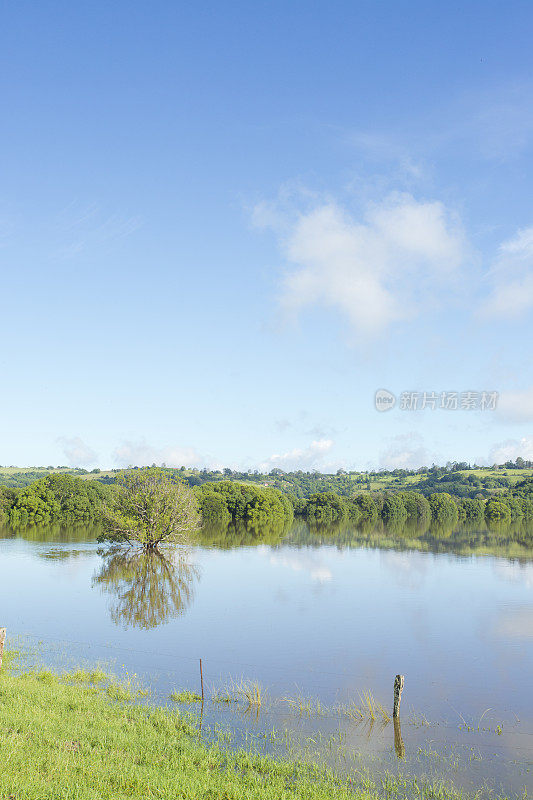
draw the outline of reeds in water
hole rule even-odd
[[[359,694],[359,703],[353,702],[349,704],[338,707],[338,711],[343,715],[357,721],[365,721],[373,723],[377,721],[387,724],[391,722],[392,718],[388,711],[380,702],[376,700],[371,691],[367,691]]]

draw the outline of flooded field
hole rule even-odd
[[[60,666],[105,664],[120,674],[132,674],[151,691],[149,702],[178,703],[189,712],[200,714],[200,703],[183,703],[182,689],[200,695],[199,658],[202,662],[205,700],[201,722],[207,735],[225,737],[228,743],[250,741],[266,749],[326,760],[340,771],[378,776],[391,772],[409,777],[450,780],[464,790],[516,795],[533,790],[533,695],[528,687],[533,667],[533,532],[525,527],[428,531],[341,528],[316,532],[299,522],[281,535],[231,530],[204,532],[198,544],[182,557],[170,551],[164,557],[101,549],[91,529],[3,531],[0,541],[0,623],[8,628],[8,644],[25,648],[27,661]],[[393,683],[396,673],[405,675],[400,727],[391,721]]]

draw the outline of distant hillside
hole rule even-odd
[[[214,482],[223,480],[276,488],[297,498],[306,498],[318,492],[332,491],[343,497],[351,497],[355,494],[367,492],[414,490],[427,496],[435,492],[447,492],[457,497],[486,498],[507,492],[518,482],[533,477],[533,464],[519,460],[502,465],[484,468],[456,462],[441,467],[437,466],[415,470],[370,471],[366,472],[338,470],[335,474],[321,473],[317,471],[302,471],[286,472],[276,469],[267,474],[252,471],[242,472],[227,468],[223,470],[191,469],[183,467],[171,470],[179,475],[192,486],[199,486],[207,482]],[[0,485],[15,488],[24,487],[45,476],[54,473],[65,473],[77,476],[85,480],[97,480],[105,484],[114,482],[119,469],[105,471],[60,467],[0,467]]]

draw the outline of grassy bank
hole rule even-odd
[[[174,800],[284,800],[289,798],[355,800],[374,800],[378,797],[400,798],[456,798],[460,795],[447,785],[425,785],[420,781],[391,777],[377,784],[360,776],[342,780],[326,769],[274,758],[244,750],[226,751],[216,744],[204,742],[196,724],[177,711],[143,706],[136,702],[139,692],[127,684],[109,678],[100,671],[79,671],[60,676],[41,670],[16,674],[10,667],[10,655],[0,675],[0,798],[14,800],[84,799],[167,798]]]
[[[35,671],[17,675],[4,667],[0,677],[0,797],[20,800],[57,798],[90,800],[94,798],[154,798],[228,800],[244,798],[340,798],[355,797],[348,784],[341,783],[327,772],[240,751],[227,755],[217,745],[204,744],[196,727],[175,711],[142,707],[134,702],[136,693],[126,686],[106,679],[101,672],[78,672],[58,677],[47,671]],[[374,797],[369,791],[357,793],[359,797]]]

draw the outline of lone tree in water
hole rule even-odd
[[[138,470],[130,469],[121,474],[117,478],[112,499],[106,506],[104,514],[104,533],[101,538],[117,542],[141,545],[145,551],[155,551],[161,544],[170,543],[186,544],[191,533],[199,527],[200,517],[197,500],[189,486],[167,471],[157,468],[144,468]]]

